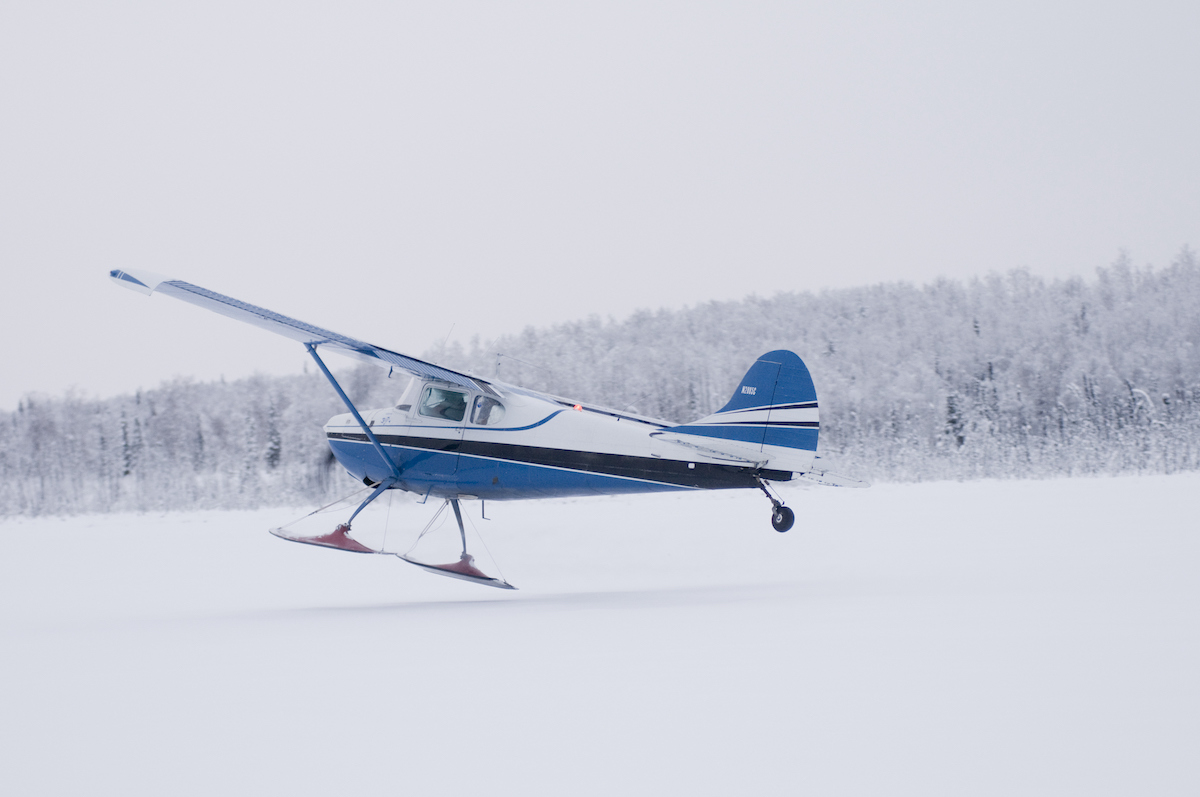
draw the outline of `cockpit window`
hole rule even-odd
[[[436,387],[427,387],[424,392],[419,410],[420,415],[439,418],[458,422],[464,419],[466,408],[466,395],[460,392]]]
[[[476,397],[473,403],[471,422],[480,425],[496,425],[504,418],[505,407],[498,401],[492,398],[480,395]]]

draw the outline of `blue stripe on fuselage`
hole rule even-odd
[[[411,491],[441,497],[467,494],[493,500],[621,494],[696,489],[689,486],[559,467],[393,445],[385,445],[386,450],[401,469],[400,486]],[[338,461],[357,479],[368,478],[375,483],[387,475],[377,453],[370,444],[358,441],[330,439],[329,444]]]

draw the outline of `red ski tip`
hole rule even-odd
[[[474,557],[468,554],[464,553],[458,562],[433,566],[440,570],[455,573],[473,578],[489,579],[490,577],[478,569],[473,566]]]
[[[341,524],[333,531],[324,535],[305,537],[293,536],[286,533],[281,529],[271,529],[270,533],[282,539],[295,542],[361,553],[383,553],[363,545],[349,536],[350,526],[346,524]]]

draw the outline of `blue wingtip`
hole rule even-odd
[[[146,284],[135,278],[123,271],[115,269],[109,272],[111,278],[132,283],[145,288],[150,288]]]

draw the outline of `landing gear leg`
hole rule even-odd
[[[474,557],[468,553],[463,520],[459,500],[455,498],[449,498],[445,500],[453,510],[460,534],[462,549],[459,562],[444,564],[429,564],[411,558],[406,554],[397,554],[398,557],[431,573],[447,576],[505,589],[517,589],[503,579],[490,577],[474,566]],[[444,504],[438,515],[444,510]]]
[[[383,551],[368,547],[349,536],[352,521],[362,510],[394,484],[394,480],[389,479],[375,485],[371,494],[363,501],[346,522],[339,525],[331,532],[323,535],[305,537],[295,536],[281,529],[271,529],[270,533],[285,540],[361,553],[383,553]]]
[[[755,476],[758,486],[770,500],[773,507],[771,521],[773,528],[780,533],[786,532],[793,527],[795,520],[794,512],[786,506],[769,491],[761,478]]]
[[[462,544],[461,561],[470,566],[473,561],[473,557],[468,554],[464,527],[459,500],[455,498],[448,499],[452,507],[457,523]]]

